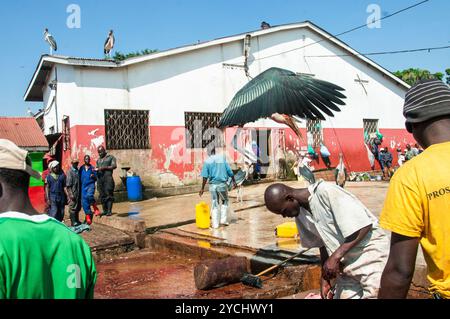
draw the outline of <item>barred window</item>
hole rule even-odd
[[[107,149],[117,150],[128,149],[150,149],[149,136],[149,111],[141,110],[105,110],[105,121],[106,145]]]
[[[213,139],[221,139],[217,142],[221,143],[222,141],[221,137],[214,136],[212,129],[216,129],[218,126],[220,118],[222,113],[193,112],[192,112],[185,112],[186,143],[186,148],[206,148],[208,144],[210,144]]]
[[[377,133],[378,127],[378,119],[363,119],[364,139],[364,140],[366,144],[369,143],[369,144],[373,141],[376,136],[374,135]]]
[[[322,130],[321,120],[316,119],[314,120],[307,120],[306,126],[307,130],[308,138],[308,144],[315,148],[315,147],[319,147],[323,141],[323,137]]]

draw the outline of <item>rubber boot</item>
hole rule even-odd
[[[112,200],[108,200],[106,204],[107,210],[107,215],[105,216],[111,216],[112,214],[112,210],[113,202]]]
[[[222,205],[221,210],[220,224],[228,226],[229,225],[228,218],[228,206],[226,205]]]
[[[92,223],[92,216],[93,215],[89,214],[85,216],[87,217],[86,218],[85,222],[87,225],[91,225]]]
[[[92,204],[93,209],[95,217],[96,216],[100,216],[101,214],[99,209],[96,204],[95,202],[94,204]]]
[[[75,212],[74,215],[74,219],[76,223],[78,226],[82,224],[79,219],[79,215],[80,211],[79,210]]]
[[[211,226],[214,230],[215,229],[219,228],[220,216],[220,212],[218,208],[213,208],[211,212]]]
[[[71,226],[74,227],[76,227],[80,225],[81,224],[78,219],[78,217],[76,213],[72,213],[71,211],[70,216]]]

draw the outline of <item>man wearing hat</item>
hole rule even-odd
[[[0,138],[0,289],[0,299],[61,299],[92,298],[96,279],[96,270],[90,249],[83,239],[68,229],[65,225],[46,215],[40,214],[32,207],[28,194],[30,176],[40,179],[40,174],[30,167],[31,162],[27,156],[27,152],[17,147],[13,142]]]
[[[45,189],[46,195],[48,202],[49,208],[48,215],[62,222],[64,218],[64,212],[65,206],[69,197],[67,192],[66,185],[66,176],[62,170],[59,162],[55,160],[50,163],[49,166],[50,173],[48,175],[46,179],[46,184]]]
[[[396,172],[391,181],[380,220],[380,226],[392,232],[390,254],[389,259],[382,276],[379,298],[406,298],[414,272],[417,250],[420,242],[428,268],[428,279],[430,283],[429,291],[436,298],[450,298],[450,164],[450,88],[439,80],[428,80],[417,84],[408,91],[405,98],[404,113],[407,129],[424,149],[423,153],[407,162]]]
[[[67,177],[66,184],[69,201],[69,210],[71,225],[74,228],[79,226],[82,224],[79,220],[79,213],[81,209],[81,189],[80,184],[79,165],[79,161],[77,158],[73,158],[71,161],[72,166],[70,168],[67,172]]]
[[[47,153],[48,154],[45,154],[43,158],[44,166],[45,170],[42,173],[41,178],[45,185],[47,181],[47,177],[50,172],[49,165],[51,162],[55,160],[55,158],[51,155]],[[44,198],[45,204],[44,213],[48,214],[50,207],[48,204],[49,201],[48,200],[45,191],[44,193]]]

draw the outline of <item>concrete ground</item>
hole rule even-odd
[[[119,203],[114,206],[115,214],[111,217],[104,217],[96,222],[112,226],[139,223],[139,228],[145,228],[149,234],[162,229],[167,229],[166,234],[198,239],[206,239],[206,244],[212,243],[222,247],[231,247],[250,252],[254,254],[262,252],[280,253],[285,259],[287,254],[301,250],[301,242],[290,239],[278,239],[274,232],[276,226],[289,220],[268,212],[264,206],[263,192],[271,183],[263,183],[244,187],[244,203],[236,203],[236,191],[229,192],[235,215],[234,221],[228,227],[222,227],[216,230],[208,229],[204,230],[196,228],[195,221],[195,205],[203,200],[210,204],[210,198],[209,193],[205,193],[201,199],[198,194],[191,194],[151,200],[135,203]],[[388,182],[348,182],[345,188],[357,196],[377,217],[380,215],[388,186]],[[413,284],[423,288],[427,286],[426,275],[426,266],[420,250],[417,260],[416,273]],[[292,181],[285,184],[294,187],[303,187],[302,182]],[[317,256],[318,250],[310,250],[307,254]],[[125,234],[130,235],[130,226],[124,227]]]
[[[133,203],[127,202],[115,204],[114,209],[115,213],[113,218],[122,218],[145,221],[145,228],[155,230],[179,226],[180,230],[223,239],[232,245],[250,246],[254,248],[262,248],[277,245],[277,239],[274,234],[275,227],[287,220],[268,212],[264,206],[263,192],[272,183],[263,183],[244,187],[244,203],[237,202],[235,189],[229,195],[238,220],[233,222],[230,226],[216,230],[199,230],[195,225],[195,205],[201,201],[206,201],[210,206],[210,196],[206,191],[201,199],[197,194],[192,194],[156,199]],[[382,209],[388,186],[388,182],[347,182],[346,189],[353,193],[379,218]],[[284,184],[294,187],[303,187],[302,182],[290,181]],[[423,256],[419,250],[418,264],[424,264]]]

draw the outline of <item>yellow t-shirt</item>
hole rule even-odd
[[[450,298],[450,142],[446,142],[429,146],[423,153],[409,161],[397,171],[391,181],[380,219],[380,225],[387,230],[409,237],[419,237],[428,269],[428,279],[431,283],[430,292],[437,292],[446,298]]]

